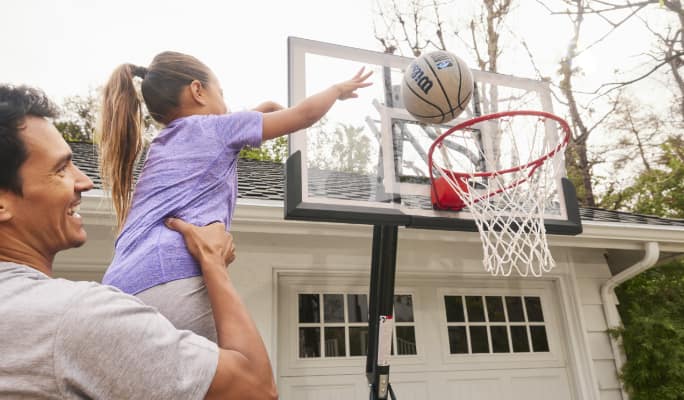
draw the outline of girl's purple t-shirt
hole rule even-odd
[[[173,216],[193,224],[201,226],[217,221],[223,222],[229,230],[237,197],[237,161],[240,150],[246,145],[258,147],[262,140],[262,114],[258,112],[239,112],[225,115],[198,115],[181,118],[170,123],[152,142],[140,177],[136,185],[131,207],[122,231],[115,244],[114,258],[103,279],[103,283],[117,287],[128,294],[135,294],[154,286],[175,280],[202,275],[198,264],[187,250],[182,235],[165,227],[163,223],[166,217]]]

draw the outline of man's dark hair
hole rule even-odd
[[[26,116],[49,117],[56,117],[58,113],[57,108],[41,90],[25,86],[14,86],[0,83],[0,190],[8,190],[22,196],[22,184],[19,174],[20,167],[26,160],[28,156],[25,144],[20,135],[24,125]]]

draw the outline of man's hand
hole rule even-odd
[[[189,252],[200,264],[203,269],[207,265],[221,265],[225,266],[231,263],[235,260],[235,250],[232,235],[225,230],[225,224],[221,223],[214,223],[201,227],[191,224],[176,218],[166,218],[165,225],[169,228],[182,234]]]

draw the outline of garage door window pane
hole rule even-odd
[[[487,296],[486,298],[485,296],[488,318],[490,322],[505,322],[505,315],[504,310],[503,301],[501,297]]]
[[[460,296],[445,296],[445,303],[447,322],[465,322],[465,315],[463,310],[462,297]]]
[[[299,337],[300,348],[299,357],[304,358],[320,357],[320,328],[299,328]]]
[[[528,319],[528,321],[535,322],[543,322],[544,320],[541,304],[540,297],[525,297],[525,303]]]
[[[394,316],[396,322],[413,322],[414,319],[413,314],[413,310],[412,299],[411,295],[394,295]]]
[[[493,353],[509,353],[510,351],[508,336],[508,332],[506,326],[491,326],[490,329],[492,343]]]
[[[536,352],[548,352],[549,350],[548,342],[546,332],[545,326],[530,326],[530,332],[532,341],[533,351]]]
[[[466,296],[466,306],[468,318],[468,321],[473,322],[484,322],[485,320],[484,307],[482,297],[478,296]]]
[[[417,350],[415,334],[415,328],[412,326],[397,326],[396,329],[397,343],[396,350],[398,355],[413,355],[417,354]]]
[[[525,321],[523,309],[522,304],[522,300],[520,297],[516,297],[506,296],[506,306],[508,313],[509,321],[514,322],[521,322]]]
[[[530,351],[527,333],[527,330],[525,326],[511,326],[511,335],[513,346],[513,352],[528,352]]]
[[[348,308],[349,322],[352,323],[368,322],[368,303],[366,295],[356,295],[350,294],[347,295],[348,303]]]
[[[324,328],[325,342],[324,344],[325,354],[326,357],[342,357],[346,356],[345,341],[345,327],[327,327]]]
[[[299,323],[315,323],[319,322],[320,315],[319,308],[319,294],[299,294]]]
[[[350,352],[350,356],[367,356],[368,338],[368,327],[350,327],[349,330]]]
[[[471,339],[472,353],[489,353],[489,348],[487,335],[487,331],[485,326],[470,326],[470,335]]]
[[[326,294],[323,296],[324,302],[324,320],[326,323],[333,322],[345,322],[344,315],[344,296],[341,294]]]
[[[461,326],[454,327],[449,327],[448,331],[450,350],[450,354],[468,354],[468,344],[466,335],[466,331],[465,327]]]

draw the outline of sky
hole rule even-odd
[[[116,65],[127,62],[147,66],[157,52],[173,50],[193,55],[209,66],[221,81],[227,102],[234,108],[248,108],[268,99],[287,105],[287,36],[293,36],[376,50],[378,45],[374,38],[371,17],[371,0],[328,1],[280,0],[219,1],[203,0],[182,1],[174,0],[23,0],[2,2],[3,22],[0,26],[0,54],[4,55],[0,67],[0,82],[38,86],[56,100],[75,94],[83,95],[91,89],[103,85]]]
[[[104,84],[115,67],[124,62],[147,66],[157,53],[168,50],[180,51],[197,57],[214,71],[221,83],[227,103],[232,110],[249,109],[268,99],[287,106],[287,37],[292,36],[376,51],[382,51],[374,33],[373,15],[375,0],[252,0],[244,1],[180,0],[4,0],[1,6],[3,20],[0,26],[0,83],[26,84],[41,88],[59,104],[68,96],[89,94]],[[528,56],[519,45],[520,38],[526,41],[542,74],[557,80],[558,62],[566,51],[571,29],[567,16],[550,16],[548,11],[532,0],[519,0],[507,18],[505,39],[501,44],[504,54],[499,61],[499,71],[504,74],[537,78]],[[602,82],[614,81],[613,71],[620,70],[633,77],[639,74],[638,66],[653,39],[639,20],[634,19],[577,59],[575,64],[583,73],[575,77],[575,90],[592,91]],[[666,107],[663,94],[670,90],[666,81],[651,80],[633,87],[634,96],[656,107]],[[480,5],[480,0],[456,0],[443,18],[450,27],[458,26],[458,19]],[[588,17],[583,26],[580,47],[584,48],[608,30],[604,21]],[[665,10],[651,6],[649,13],[641,15],[653,26],[662,25],[669,15]],[[462,43],[452,37],[450,49],[476,69],[475,61]],[[604,142],[612,140],[609,131],[592,135],[592,141]],[[330,76],[331,85],[350,76]]]
[[[237,2],[201,0],[22,0],[4,2],[2,9],[4,18],[0,28],[0,54],[4,55],[0,68],[0,82],[21,83],[40,87],[56,100],[75,94],[82,95],[103,84],[116,66],[126,62],[147,66],[156,53],[167,50],[181,51],[199,58],[215,72],[222,84],[228,104],[234,109],[251,107],[264,100],[273,100],[285,105],[287,101],[287,36],[293,36],[377,51],[381,50],[373,32],[373,0],[254,0]],[[547,10],[520,2],[507,20],[507,28],[528,43],[545,75],[555,74],[558,61],[566,49],[571,27],[564,16],[549,17]],[[635,27],[624,27],[620,36],[615,35],[577,59],[591,83],[602,80],[615,69],[634,62],[633,49],[643,48],[649,39]],[[534,78],[527,55],[508,52],[508,58],[499,62],[502,73]],[[584,28],[583,38],[596,37],[602,28],[587,21]],[[455,40],[454,50],[473,67],[477,66]],[[478,1],[464,2],[459,1],[456,7],[475,7]],[[448,15],[443,18],[450,22],[459,16]],[[464,15],[471,10],[463,8]]]

